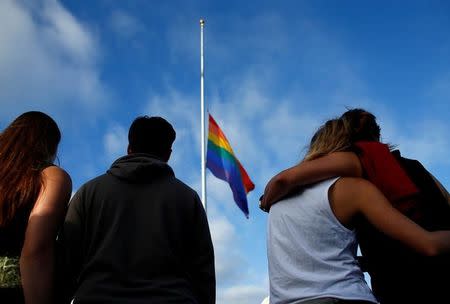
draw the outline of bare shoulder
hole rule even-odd
[[[61,168],[57,166],[49,166],[42,171],[42,177],[46,179],[50,179],[57,180],[67,181],[71,182],[71,180],[70,176],[66,171]]]
[[[37,216],[50,216],[49,219],[53,219],[60,220],[63,216],[65,208],[70,198],[72,189],[72,184],[71,179],[68,173],[62,169],[56,166],[51,166],[46,168],[41,172],[42,182],[41,190],[29,218]]]
[[[361,178],[345,177],[347,178],[340,178],[336,183],[334,189],[334,194],[336,198],[340,201],[348,203],[355,207],[360,211],[366,210],[367,208],[371,208],[375,205],[379,205],[383,202],[389,205],[389,203],[385,197],[376,186],[371,183],[371,182]]]
[[[349,225],[348,227],[352,226],[353,217],[357,214],[367,209],[366,207],[374,201],[376,193],[376,188],[369,182],[361,178],[349,177],[342,177],[337,180],[329,190],[329,197],[331,206],[337,218],[345,225]]]
[[[44,185],[53,186],[55,186],[61,188],[61,190],[69,191],[70,193],[72,186],[72,182],[70,176],[66,171],[61,168],[57,166],[49,166],[43,170],[41,174]]]
[[[362,178],[356,177],[340,177],[336,182],[334,187],[338,192],[350,197],[356,194],[357,193],[364,193],[367,191],[372,191],[375,187],[372,183]]]

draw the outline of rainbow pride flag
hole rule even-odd
[[[209,128],[206,163],[206,167],[218,178],[228,182],[233,194],[234,200],[238,206],[244,213],[247,219],[249,215],[247,199],[247,193],[254,189],[254,185],[247,173],[236,157],[226,137],[212,116],[209,113]]]

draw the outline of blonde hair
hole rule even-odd
[[[308,150],[304,159],[304,161],[312,160],[331,153],[336,152],[348,151],[351,147],[351,136],[349,127],[348,123],[344,120],[340,119],[332,119],[327,121],[316,131],[311,140]]]

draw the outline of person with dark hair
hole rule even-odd
[[[346,135],[344,152],[318,155],[323,157],[301,163],[276,175],[267,185],[261,203],[261,208],[267,210],[279,199],[299,187],[335,176],[357,176],[366,178],[381,190],[395,208],[429,231],[450,229],[450,209],[448,192],[419,162],[402,157],[399,151],[390,152],[390,146],[380,142],[380,129],[374,115],[362,109],[353,109],[344,113],[341,118]],[[450,271],[450,260],[448,255],[430,258],[418,255],[402,245],[388,238],[370,225],[362,221],[357,227],[358,235],[365,267],[371,276],[372,288],[380,303],[429,302],[438,301],[446,295],[445,280],[440,279]]]
[[[173,128],[167,121],[160,117],[145,117],[140,117],[135,120],[130,127],[128,136],[129,144],[128,153],[138,153],[142,152],[160,156],[166,161],[169,159],[171,151],[172,144],[175,140],[176,136],[176,132]],[[145,134],[154,134],[151,138],[147,138]]]
[[[53,303],[54,299],[55,259],[55,246],[57,233],[63,221],[67,204],[70,198],[71,190],[71,180],[68,174],[62,169],[53,164],[61,137],[60,131],[56,123],[51,117],[44,113],[36,111],[30,111],[22,114],[0,133],[0,303],[40,303],[44,304]]]
[[[139,117],[131,124],[128,136],[129,142],[127,155],[117,159],[106,173],[84,184],[77,192],[71,200],[61,236],[64,255],[66,295],[76,303],[182,303],[205,304],[215,303],[215,284],[214,253],[205,211],[196,192],[176,178],[172,170],[168,164],[176,134],[171,124],[161,117],[144,117]]]

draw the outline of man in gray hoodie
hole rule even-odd
[[[77,192],[71,200],[61,236],[63,249],[65,289],[73,303],[182,303],[204,304],[215,303],[215,284],[214,253],[205,211],[196,192],[176,178],[172,170],[167,163],[170,157],[172,144],[175,139],[175,130],[164,118],[143,116],[136,119],[132,124],[129,131],[128,155],[117,159],[106,173],[84,184]]]

